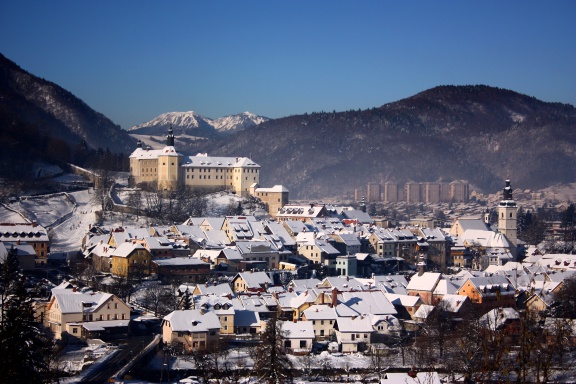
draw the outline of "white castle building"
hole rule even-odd
[[[130,185],[137,185],[141,183],[148,183],[157,184],[157,188],[161,190],[175,190],[183,187],[187,187],[217,191],[218,190],[228,190],[245,197],[250,195],[250,185],[259,184],[260,166],[247,157],[211,157],[205,153],[192,156],[183,155],[174,148],[174,137],[172,127],[169,128],[166,145],[163,149],[155,150],[148,148],[143,148],[142,142],[138,140],[138,147],[130,156]]]

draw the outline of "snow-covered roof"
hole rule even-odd
[[[269,188],[263,188],[261,187],[256,189],[256,192],[267,192],[274,193],[285,192],[289,192],[289,190],[285,187],[282,185],[274,185],[273,187]]]
[[[233,282],[237,278],[242,278],[248,288],[261,288],[266,284],[273,285],[272,281],[266,272],[253,272],[245,273],[241,272],[234,277]]]
[[[146,251],[148,254],[148,250],[141,244],[139,243],[125,242],[121,244],[112,252],[112,256],[123,257],[127,257],[133,252],[137,250],[139,251],[142,250]]]
[[[435,295],[440,295],[455,294],[458,290],[460,288],[460,284],[457,284],[458,280],[442,279],[441,278],[436,286],[433,293]]]
[[[487,230],[468,229],[460,236],[465,245],[472,246],[477,244],[484,248],[507,248],[510,246],[506,238],[503,234]]]
[[[231,289],[229,284],[225,283],[217,284],[204,283],[206,284],[197,284],[196,289],[203,295],[229,296],[233,296],[233,293]]]
[[[26,223],[19,224],[5,223],[0,223],[0,241],[14,241],[18,240],[30,242],[34,242],[49,241],[48,235],[46,229],[38,224]]]
[[[444,304],[444,309],[450,312],[454,313],[458,313],[462,307],[464,303],[468,298],[467,296],[451,294],[447,294],[443,296],[442,301]]]
[[[260,327],[260,318],[259,313],[254,311],[241,309],[240,310],[236,309],[234,317],[234,327]]]
[[[281,327],[283,334],[286,339],[314,339],[315,336],[312,322],[308,321],[301,321],[295,322],[289,321],[281,322]]]
[[[234,168],[239,167],[256,168],[260,168],[260,166],[250,159],[246,157],[225,157],[209,156],[206,154],[198,154],[194,156],[184,156],[182,167],[220,168]]]
[[[391,302],[387,298],[383,292],[379,291],[364,291],[360,292],[342,292],[342,297],[341,302],[360,314],[389,315],[394,315],[398,313]]]
[[[79,313],[86,313],[93,312],[115,295],[100,292],[96,293],[86,293],[74,292],[68,289],[66,290],[58,290],[53,292],[53,296],[59,307],[62,314]]]
[[[425,272],[420,276],[417,274],[411,277],[407,287],[407,290],[423,291],[432,292],[435,288],[441,277],[441,273]]]
[[[313,305],[302,312],[308,321],[315,320],[334,320],[338,317],[336,312],[334,308],[328,305]]]
[[[337,327],[340,332],[346,332],[351,333],[355,332],[362,333],[371,333],[374,331],[370,317],[366,316],[358,316],[354,318],[352,317],[340,317],[336,319]]]
[[[385,295],[392,304],[405,307],[414,307],[421,301],[420,296],[415,295],[415,296],[404,294],[385,293]]]
[[[193,309],[189,310],[177,310],[164,317],[163,320],[169,322],[172,332],[186,332],[199,333],[208,332],[211,330],[219,330],[221,326],[218,316],[213,312],[204,312],[200,309]]]

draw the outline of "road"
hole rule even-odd
[[[109,379],[113,378],[114,374],[127,364],[135,357],[153,340],[154,336],[137,336],[129,339],[126,344],[123,345],[121,350],[98,369],[95,369],[84,377],[80,382],[81,383],[101,384],[109,382]]]

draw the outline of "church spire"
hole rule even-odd
[[[167,146],[174,146],[174,137],[172,125],[171,123],[168,131],[167,140]]]
[[[509,179],[508,179],[504,182],[506,182],[506,185],[503,190],[503,200],[513,200],[511,183]]]

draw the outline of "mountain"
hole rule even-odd
[[[107,148],[112,152],[128,152],[134,148],[136,142],[127,133],[102,114],[95,111],[78,98],[68,91],[53,83],[35,76],[22,69],[0,53],[0,119],[4,122],[23,124],[34,127],[45,137],[62,140],[72,146],[77,145],[84,140],[88,146],[94,148]]]
[[[224,117],[214,120],[204,117],[197,113],[192,111],[186,112],[173,112],[165,113],[143,124],[130,128],[129,132],[133,135],[146,135],[164,137],[170,126],[173,126],[174,134],[179,138],[201,138],[215,140],[221,137],[256,125],[268,120],[267,118],[248,112]]]
[[[367,110],[331,113],[319,112],[271,120],[239,132],[202,148],[212,155],[249,156],[262,166],[261,182],[264,187],[282,183],[288,188],[293,198],[351,197],[355,188],[365,188],[368,182],[395,182],[464,179],[484,191],[495,192],[501,187],[504,179],[510,177],[517,188],[542,188],[558,183],[576,181],[576,109],[571,105],[545,102],[508,90],[482,85],[464,86],[439,86],[402,100]]]
[[[256,115],[252,113],[248,112],[245,112],[238,114],[219,118],[213,121],[213,125],[217,131],[224,135],[233,133],[237,131],[243,130],[262,123],[268,121],[269,119],[265,117]]]

